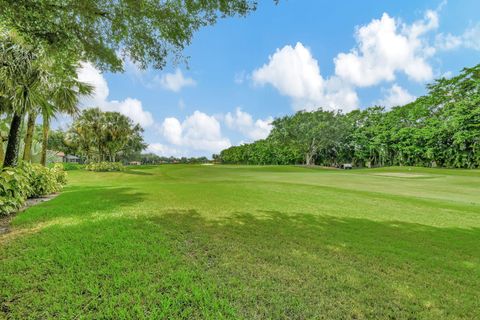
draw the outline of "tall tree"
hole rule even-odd
[[[35,127],[36,116],[37,116],[36,110],[31,110],[28,114],[27,126],[26,133],[24,141],[24,151],[22,159],[25,161],[30,162],[31,160],[31,152],[33,140],[34,131]]]
[[[21,124],[25,114],[41,101],[43,92],[41,87],[45,80],[46,73],[41,64],[41,59],[42,51],[25,44],[20,37],[10,31],[0,29],[0,92],[3,98],[1,101],[0,111],[5,112],[10,112],[12,116],[7,146],[5,154],[4,166],[15,166],[17,162],[19,148],[20,130]]]
[[[182,59],[182,49],[191,42],[194,32],[202,27],[214,24],[220,17],[235,16],[244,16],[256,9],[257,0],[231,0],[227,1],[211,0],[196,1],[192,0],[183,1],[171,0],[164,1],[152,0],[81,0],[0,0],[0,18],[7,27],[16,29],[31,43],[41,42],[50,48],[50,52],[67,56],[79,55],[79,60],[88,60],[103,68],[118,71],[122,69],[122,58],[126,56],[133,61],[143,67],[150,64],[157,68],[164,66],[169,55],[176,59]]]

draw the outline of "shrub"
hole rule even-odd
[[[58,181],[63,179],[59,173],[60,171],[54,168],[48,168],[37,164],[33,165],[33,169],[31,173],[32,194],[30,195],[33,197],[38,197],[50,194],[61,190],[63,184]]]
[[[64,185],[67,183],[67,173],[64,171],[66,170],[62,163],[55,163],[52,169],[54,174],[56,177],[57,182],[63,186]]]
[[[62,187],[66,182],[66,174],[63,170],[63,167],[58,166],[51,168],[47,168],[37,164],[21,163],[15,168],[6,167],[0,170],[0,215],[6,215],[16,211],[25,204],[26,198],[43,196],[51,193],[60,191]]]
[[[124,171],[124,166],[119,162],[99,162],[97,163],[91,163],[86,165],[85,168],[86,170],[98,172]]]
[[[59,162],[58,163],[54,163],[52,167],[58,166],[59,167],[63,168],[63,170],[68,171],[74,170],[78,170],[84,167],[82,165],[78,163],[77,163]]]
[[[32,191],[30,176],[30,172],[25,171],[29,169],[22,166],[11,168],[8,167],[1,170],[0,175],[0,215],[7,215],[17,210],[22,206],[23,206],[27,198],[31,195]]]

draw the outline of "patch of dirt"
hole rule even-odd
[[[27,199],[27,200],[24,206],[20,208],[17,212],[4,217],[0,217],[0,235],[7,234],[10,230],[10,223],[16,214],[20,213],[31,207],[40,203],[48,201],[53,199],[59,195],[59,193],[53,193],[55,194],[48,195],[43,197]]]

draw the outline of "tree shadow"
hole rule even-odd
[[[139,175],[150,176],[155,174],[148,172],[146,172],[137,170],[129,169],[128,169],[123,172],[123,173],[128,174],[135,175]]]
[[[480,229],[440,228],[401,222],[387,222],[299,213],[286,213],[274,211],[236,212],[222,218],[210,218],[207,213],[194,210],[170,210],[157,212],[157,216],[140,215],[136,217],[107,215],[143,200],[143,196],[125,188],[98,188],[94,190],[75,187],[54,201],[65,201],[56,205],[71,206],[63,215],[76,215],[73,209],[81,211],[80,215],[105,214],[105,219],[87,219],[81,224],[53,225],[41,233],[21,238],[0,251],[5,267],[0,276],[0,284],[5,293],[0,295],[0,315],[39,318],[59,317],[72,318],[78,314],[91,318],[141,318],[148,314],[153,318],[310,319],[410,319],[475,318],[479,309],[480,271]]]
[[[238,212],[222,219],[210,220],[194,210],[181,211],[171,211],[160,217],[151,218],[173,242],[188,263],[201,269],[216,281],[222,296],[232,303],[244,318],[409,318],[413,315],[420,318],[441,318],[450,315],[473,317],[480,306],[478,295],[480,288],[480,229],[440,228],[396,221],[384,222],[353,218],[341,218],[300,213],[290,214],[274,211]]]

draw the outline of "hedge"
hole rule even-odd
[[[85,166],[85,170],[92,171],[101,172],[122,171],[124,170],[124,165],[123,167],[122,163],[116,162],[100,162],[96,163],[90,163]]]
[[[61,190],[66,183],[66,174],[61,165],[56,165],[52,168],[47,168],[37,164],[31,164],[23,162],[14,168],[8,167],[0,169],[0,215],[8,215],[16,211],[24,205],[27,198],[41,197]]]

